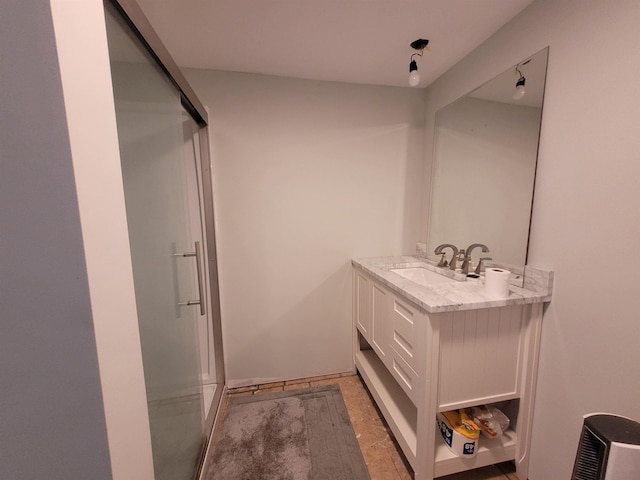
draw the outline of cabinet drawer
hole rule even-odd
[[[418,376],[414,369],[394,350],[392,348],[390,355],[389,369],[392,375],[413,403],[415,405],[417,405],[418,399],[418,393],[417,393],[419,382]]]
[[[417,358],[418,323],[423,315],[418,310],[394,296],[392,301],[391,316],[390,322],[391,326],[390,342],[393,349],[414,371],[418,371],[416,356]]]

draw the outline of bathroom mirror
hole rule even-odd
[[[435,117],[434,148],[429,225],[427,244],[427,258],[438,260],[433,252],[438,244],[449,243],[463,249],[474,243],[483,243],[491,250],[488,254],[474,249],[472,263],[476,265],[480,256],[490,257],[497,263],[521,271],[526,263],[537,154],[547,62],[548,48],[545,48],[466,95],[438,111]],[[522,76],[525,80],[524,95],[515,88]]]

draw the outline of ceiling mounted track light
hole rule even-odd
[[[418,72],[417,62],[414,59],[415,56],[422,57],[425,49],[430,50],[428,46],[430,40],[426,39],[418,39],[411,43],[410,47],[417,51],[411,55],[410,60],[410,65],[409,69],[410,73],[409,78],[409,85],[413,87],[417,87],[420,82],[420,76]]]

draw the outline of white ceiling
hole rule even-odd
[[[421,88],[427,86],[526,7],[534,0],[137,0],[179,66],[265,74],[308,79],[395,86],[408,86],[409,63],[411,54],[416,52],[408,45],[418,38],[430,39],[430,48],[418,62]]]

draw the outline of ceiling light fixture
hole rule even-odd
[[[417,87],[420,82],[420,76],[418,72],[417,62],[414,60],[414,56],[422,57],[425,49],[430,50],[428,47],[429,40],[425,39],[417,39],[409,45],[417,52],[411,55],[410,60],[410,65],[409,69],[410,73],[409,78],[409,85],[413,87]]]
[[[529,63],[530,61],[529,59],[521,64],[517,64],[515,68],[515,74],[519,77],[512,97],[514,100],[518,100],[524,97],[525,93],[526,93],[525,88],[526,79],[520,70],[520,67]]]

